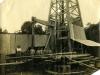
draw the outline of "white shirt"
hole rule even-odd
[[[21,48],[17,48],[17,51],[21,51]]]

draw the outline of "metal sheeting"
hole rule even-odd
[[[84,30],[84,28],[80,26],[76,25],[72,25],[74,24],[70,25],[70,29],[71,39],[79,39],[86,40],[86,36]]]
[[[85,32],[83,27],[75,25],[70,25],[70,29],[71,39],[78,42],[88,46],[100,46],[100,43],[95,42],[91,40],[87,40],[86,37]]]
[[[46,45],[47,39],[48,36],[46,35],[35,35],[34,38],[35,39],[34,42],[35,47],[41,47]]]

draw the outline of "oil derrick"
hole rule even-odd
[[[50,27],[48,28],[51,32],[50,46],[54,48],[50,48],[56,51],[57,50],[65,50],[67,46],[67,50],[72,50],[71,47],[71,43],[70,38],[71,40],[70,30],[70,26],[71,24],[75,25],[79,25],[82,26],[81,14],[80,12],[78,0],[51,0],[50,10],[49,15],[49,23],[50,25],[54,25],[54,28],[50,28]]]
[[[53,71],[59,71],[59,69],[61,66],[63,70],[62,72],[63,74],[61,75],[64,75],[65,72],[67,72],[66,74],[69,75],[76,73],[78,73],[74,75],[84,75],[83,72],[84,70],[84,74],[86,72],[86,68],[97,69],[94,67],[94,60],[91,64],[91,59],[94,57],[89,54],[89,55],[85,53],[86,54],[81,53],[79,54],[76,52],[75,54],[73,53],[74,51],[72,47],[73,47],[73,43],[71,43],[75,40],[72,38],[80,38],[78,39],[83,38],[85,38],[85,34],[83,29],[83,25],[80,11],[78,0],[51,0],[50,10],[49,15],[49,25],[51,25],[54,27],[49,27],[48,30],[50,30],[51,36],[50,41],[50,45],[52,48],[50,49],[54,50],[54,51],[59,53],[60,52],[64,53],[64,51],[68,53],[69,52],[73,52],[69,54],[69,57],[65,56],[63,59],[63,54],[61,59],[59,58],[60,62],[61,61],[59,65],[58,62],[55,63],[54,68],[55,70]],[[77,33],[74,28],[75,26],[77,31],[78,30],[83,33],[84,37],[80,35],[76,36],[76,32]],[[86,60],[88,60],[89,61],[87,65],[85,61]],[[76,57],[73,61],[74,54]],[[81,55],[81,59],[80,56],[78,58],[78,54],[79,55]],[[92,64],[93,66],[89,66]],[[84,56],[85,54],[85,58]],[[66,51],[67,50],[69,51]],[[79,63],[76,63],[77,62]],[[66,70],[67,68],[67,71]]]

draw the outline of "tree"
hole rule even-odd
[[[100,42],[99,38],[100,38],[99,36],[100,36],[99,33],[100,35],[100,31],[99,28],[100,24],[98,23],[96,24],[91,24],[86,28],[85,29],[87,39],[92,40],[96,42]],[[88,47],[87,50],[88,52],[95,56],[98,56],[98,48],[96,47]],[[92,50],[92,51],[91,52],[91,50]]]
[[[26,21],[26,23],[25,21],[21,28],[22,33],[28,34],[32,34],[32,28],[33,22],[30,21]],[[38,24],[39,25],[34,25],[34,33],[37,34],[45,34],[45,33],[42,28],[42,26]]]
[[[2,33],[2,28],[0,28],[0,33]]]
[[[99,27],[100,26],[98,22],[97,24],[92,24],[88,26],[90,27],[85,28],[86,36],[88,39],[98,42],[100,42],[99,39],[100,38],[99,35],[100,32]]]
[[[45,34],[45,30],[44,32],[41,25],[35,25],[34,29],[34,33],[37,34]]]
[[[22,25],[21,29],[22,33],[24,33],[31,34],[32,32],[32,22],[28,21],[27,21]]]
[[[8,33],[7,29],[5,29],[2,33],[6,34],[7,33]]]

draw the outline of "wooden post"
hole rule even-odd
[[[0,63],[5,63],[5,58],[4,51],[2,49],[2,35],[0,35],[0,55],[1,53],[0,59]],[[5,75],[5,66],[0,66],[1,70],[1,75]]]
[[[3,66],[5,65],[1,66],[1,75],[5,75],[5,66]],[[3,54],[1,54],[1,63],[5,63],[5,55]]]
[[[36,23],[35,19],[37,18],[33,17],[32,18],[32,27],[31,25],[32,29],[32,42],[31,47],[34,48],[34,41],[35,43],[34,38],[35,34],[34,31],[34,27]]]
[[[5,75],[5,66],[3,66],[5,65],[1,66],[1,75]],[[3,54],[1,54],[1,63],[5,63],[5,55]]]

